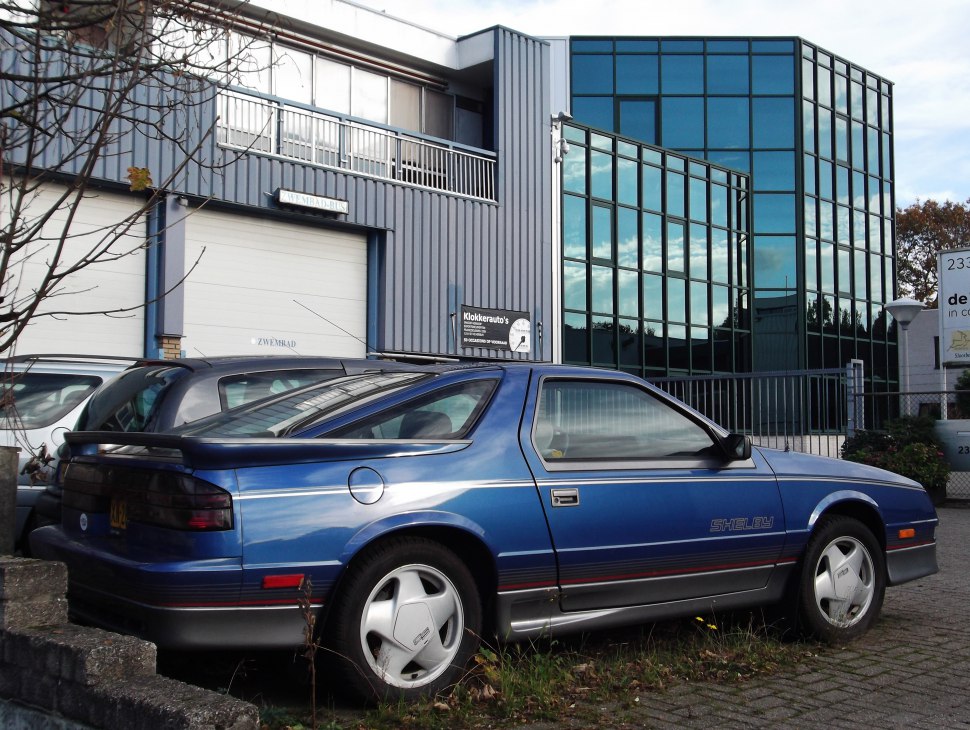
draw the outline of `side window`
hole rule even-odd
[[[659,398],[632,384],[581,380],[573,381],[546,379],[542,385],[533,437],[534,447],[545,460],[632,459],[668,459],[701,457],[710,454],[715,442],[706,429]]]
[[[460,439],[469,431],[483,411],[498,381],[493,380],[476,380],[444,388],[422,397],[380,412],[361,421],[325,434],[328,438],[396,439]]]
[[[221,410],[226,410],[270,396],[279,394],[299,387],[329,380],[344,374],[341,369],[296,369],[287,371],[273,371],[232,375],[220,379],[218,386]]]

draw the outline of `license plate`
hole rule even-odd
[[[122,530],[126,529],[127,523],[127,505],[125,500],[117,499],[112,499],[110,507],[110,522],[111,528]]]

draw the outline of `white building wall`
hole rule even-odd
[[[939,310],[931,309],[920,312],[908,328],[907,341],[909,352],[909,392],[939,391],[944,388],[940,369],[936,367],[937,358],[936,351],[939,332]],[[962,369],[948,369],[946,374],[948,387],[951,388]],[[900,370],[901,382],[905,382],[904,371],[904,359],[902,350],[903,337],[900,331]]]
[[[144,216],[138,214],[146,201],[138,196],[90,190],[78,205],[73,220],[70,205],[58,205],[65,187],[47,184],[27,199],[20,218],[27,226],[51,212],[50,218],[43,223],[42,233],[14,258],[10,266],[11,286],[5,289],[5,296],[29,298],[48,272],[56,250],[64,236],[64,250],[56,269],[64,270],[110,245],[110,250],[100,256],[101,262],[89,264],[68,275],[44,301],[17,341],[15,354],[62,353],[142,357],[144,347],[144,315],[147,223]],[[9,200],[5,198],[0,204],[0,226],[7,221]]]

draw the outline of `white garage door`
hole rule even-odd
[[[144,248],[147,232],[145,217],[136,215],[145,202],[139,197],[91,190],[78,206],[75,217],[70,223],[64,251],[58,269],[73,266],[109,243],[113,260],[88,265],[64,278],[55,295],[42,303],[36,316],[19,337],[16,347],[16,354],[55,352],[141,357],[144,353],[144,311],[146,258]],[[28,201],[21,219],[28,224],[54,211],[43,227],[43,232],[17,258],[11,268],[11,286],[4,291],[5,296],[26,296],[47,274],[54,250],[68,224],[70,208],[57,203],[64,187],[47,185]],[[0,204],[0,222],[6,224],[10,214],[6,197]]]
[[[210,356],[240,354],[290,354],[359,357],[366,355],[366,237],[332,230],[197,208],[186,219],[186,270],[199,261],[186,280],[183,348],[188,356]]]

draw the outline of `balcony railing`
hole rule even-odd
[[[277,156],[310,164],[349,171],[373,177],[487,201],[495,201],[495,159],[376,127],[370,126],[256,97],[226,91],[219,94],[218,143],[224,146]]]

